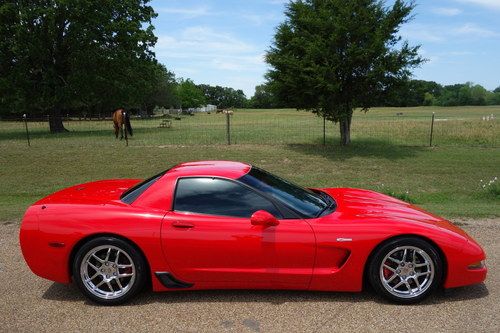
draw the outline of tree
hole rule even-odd
[[[471,105],[486,105],[486,100],[488,92],[485,88],[478,84],[474,85],[471,85],[470,88]]]
[[[480,85],[475,85],[471,82],[468,82],[464,84],[460,84],[448,85],[443,87],[441,95],[436,99],[436,105],[443,106],[451,106],[474,105],[485,105],[492,102],[491,98],[489,98],[489,94],[493,94]]]
[[[436,102],[437,105],[442,106],[455,106],[460,105],[459,99],[460,91],[463,85],[461,84],[456,84],[452,85],[448,85],[443,87],[443,90],[441,95]],[[462,100],[464,99],[462,93]]]
[[[269,83],[267,82],[256,86],[254,96],[251,98],[250,103],[251,107],[260,109],[273,108],[277,108],[281,106],[274,93]]]
[[[143,108],[148,114],[152,114],[153,110],[156,106],[165,108],[169,108],[179,104],[179,99],[177,95],[177,83],[175,78],[175,74],[167,70],[167,69],[164,65],[157,63],[152,63],[151,72],[148,79],[144,81],[148,84],[145,88],[146,92],[144,95]]]
[[[177,95],[182,108],[195,108],[200,106],[206,103],[206,99],[204,93],[192,80],[188,79],[185,80],[181,78],[177,87]]]
[[[486,99],[486,104],[489,105],[500,105],[500,91],[498,92],[491,92],[487,94]]]
[[[401,83],[398,87],[393,87],[392,91],[387,92],[385,100],[382,101],[380,105],[385,106],[394,106],[401,107],[414,106],[429,105],[429,99],[426,100],[426,94],[429,94],[435,97],[441,95],[442,86],[434,81],[414,80],[410,80]]]
[[[79,1],[57,0],[14,0],[4,2],[0,7],[0,15],[12,13],[4,28],[0,29],[0,40],[2,44],[15,45],[6,51],[7,59],[1,60],[14,65],[1,67],[2,77],[7,77],[10,83],[16,89],[16,105],[27,111],[40,114],[50,114],[50,132],[65,131],[61,117],[62,110],[98,104],[102,107],[137,104],[144,86],[144,69],[149,67],[155,56],[151,49],[156,42],[151,21],[156,15],[152,7],[146,5],[150,0],[115,0],[99,1],[83,0]],[[4,99],[4,93],[2,88],[0,99]]]
[[[243,91],[239,89],[238,90],[228,87],[217,86],[213,86],[205,84],[202,84],[197,86],[203,91],[206,98],[206,102],[209,104],[215,105],[221,108],[225,108],[234,107],[241,108],[247,106],[247,99]]]
[[[0,6],[0,35],[0,115],[13,113],[13,110],[18,109],[20,100],[18,92],[15,88],[15,79],[13,72],[16,60],[15,57],[15,50],[16,46],[12,37],[15,33],[16,22],[19,20],[18,13],[14,4],[6,2]]]
[[[372,0],[296,0],[290,2],[285,10],[286,20],[278,26],[273,45],[267,53],[266,60],[272,68],[266,76],[275,85],[279,100],[291,102],[296,108],[309,110],[340,124],[341,144],[347,146],[350,142],[350,132],[353,109],[362,108],[365,112],[395,86],[409,77],[412,69],[422,63],[423,59],[418,56],[419,46],[410,46],[398,36],[400,26],[410,20],[414,4],[396,0],[391,8],[385,7],[384,1]]]
[[[429,92],[425,92],[424,94],[424,98],[423,103],[422,105],[427,106],[431,106],[435,104],[436,102],[436,98],[433,94]]]

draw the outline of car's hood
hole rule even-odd
[[[118,200],[123,192],[140,181],[137,179],[121,179],[117,180],[103,180],[76,185],[56,192],[38,201],[36,204],[93,204],[106,203]]]
[[[405,202],[381,193],[362,189],[344,188],[327,188],[322,190],[332,196],[337,201],[337,212],[341,214],[354,215],[356,220],[371,219],[384,220],[413,223],[424,223],[429,224],[452,231],[469,238],[465,232],[445,219],[427,212],[420,208]]]

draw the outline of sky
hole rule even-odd
[[[154,50],[158,60],[179,77],[190,78],[197,84],[208,84],[225,86],[243,90],[248,98],[254,94],[255,86],[264,82],[264,76],[268,68],[264,60],[264,55],[272,43],[275,29],[284,19],[283,13],[287,0],[153,0],[151,4],[159,15],[153,22],[158,40]],[[400,35],[412,45],[421,45],[420,54],[428,61],[414,71],[414,78],[435,81],[442,84],[463,83],[469,81],[480,84],[491,91],[500,85],[500,0],[417,0],[413,20],[402,27]]]

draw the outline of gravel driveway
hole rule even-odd
[[[165,331],[205,331],[216,332],[220,331],[249,332],[289,331],[332,332],[361,330],[377,332],[386,331],[424,332],[449,331],[473,331],[500,332],[500,279],[498,271],[500,264],[500,219],[488,220],[460,221],[459,225],[472,235],[487,250],[489,275],[485,284],[440,292],[420,305],[400,306],[389,304],[375,296],[371,290],[360,293],[336,293],[292,291],[198,291],[154,294],[150,292],[143,292],[134,303],[117,307],[100,307],[86,301],[75,287],[57,284],[37,277],[28,269],[21,255],[18,240],[18,224],[0,221],[0,331],[6,332],[27,331]]]

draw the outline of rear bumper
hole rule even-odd
[[[35,206],[29,209],[22,220],[19,237],[22,254],[28,266],[34,274],[46,279],[62,283],[70,283],[71,279],[69,273],[69,268],[64,264],[67,263],[68,251],[66,247],[55,247],[51,246],[51,239],[48,238],[46,233],[40,231],[38,215],[33,212]]]

